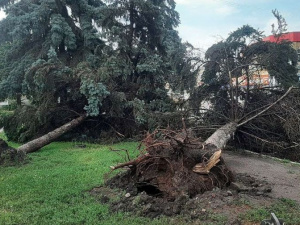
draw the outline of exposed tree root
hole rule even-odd
[[[202,142],[197,138],[194,137],[191,131],[185,128],[180,132],[175,132],[171,130],[158,130],[151,134],[148,134],[142,143],[145,147],[142,152],[144,152],[136,159],[110,168],[117,169],[125,167],[130,168],[128,176],[140,191],[145,191],[151,194],[159,195],[169,199],[174,199],[179,196],[183,195],[194,196],[217,187],[222,188],[230,184],[233,179],[233,175],[226,166],[221,157],[221,149],[215,146],[225,145],[219,141],[222,137],[218,139],[219,142],[215,145],[210,142]],[[227,138],[230,138],[231,129],[236,127],[235,122],[230,125],[222,128],[221,134],[226,133]],[[207,140],[215,140],[216,133],[214,137]]]

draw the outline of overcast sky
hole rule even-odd
[[[300,31],[300,0],[175,0],[177,4],[176,8],[180,15],[181,23],[178,29],[181,37],[184,41],[188,41],[197,47],[205,49],[222,38],[226,38],[229,33],[246,24],[263,31],[266,36],[271,35],[271,26],[274,22],[276,26],[276,20],[272,13],[272,9],[277,9],[283,16],[285,18],[288,25],[288,31]]]

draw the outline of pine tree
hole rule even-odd
[[[179,25],[179,16],[175,9],[175,4],[174,0],[162,1],[151,0],[147,1],[137,0],[115,1],[85,0],[23,0],[19,1],[0,1],[0,7],[5,8],[7,16],[0,24],[0,43],[9,45],[9,49],[3,57],[7,63],[3,68],[0,80],[0,99],[24,96],[31,100],[31,105],[22,109],[17,110],[6,130],[10,130],[11,138],[15,140],[25,134],[19,141],[23,141],[50,130],[65,123],[79,114],[86,113],[90,116],[98,117],[105,124],[123,124],[124,119],[130,119],[130,124],[142,124],[147,127],[150,113],[154,111],[164,112],[174,110],[165,88],[167,83],[182,91],[191,88],[195,74],[192,70],[192,64],[187,58],[187,45],[182,44],[177,32],[174,28]],[[27,123],[28,118],[20,115],[28,115],[36,122]],[[182,59],[175,56],[177,51]]]
[[[277,89],[286,89],[292,85],[297,85],[297,71],[296,67],[297,61],[297,56],[296,52],[292,47],[290,43],[286,41],[276,43],[266,42],[262,40],[262,33],[248,25],[246,25],[231,33],[227,39],[211,46],[207,51],[205,55],[206,60],[205,69],[201,79],[205,84],[198,89],[205,89],[205,93],[210,93],[210,101],[212,101],[214,108],[223,118],[218,118],[223,122],[230,119],[237,120],[245,115],[251,109],[247,109],[248,104],[251,100],[251,94],[262,89],[261,85],[254,86],[253,83],[250,88],[250,82],[254,76],[260,76],[261,71],[265,70],[269,73],[271,78],[274,77],[278,83]],[[241,82],[245,83],[248,85],[241,88]]]
[[[293,90],[293,87],[299,86],[297,74],[297,55],[290,42],[286,41],[279,41],[275,43],[262,41],[262,33],[248,25],[240,28],[230,34],[227,39],[211,46],[207,51],[205,55],[206,61],[202,78],[203,84],[192,95],[194,105],[198,104],[198,108],[204,102],[210,102],[210,109],[206,111],[201,115],[203,124],[208,126],[224,124],[233,121],[240,124],[238,126],[238,131],[235,135],[235,144],[240,147],[257,151],[275,152],[289,148],[293,148],[294,144],[292,140],[288,138],[289,131],[291,124],[285,125],[289,120],[290,112],[298,112],[297,100],[299,90]],[[277,82],[275,86],[271,83],[268,85],[262,83],[262,74],[268,72],[271,79],[275,78]],[[294,106],[290,105],[290,101],[294,101]],[[290,106],[289,110],[285,110],[288,104]]]
[[[182,90],[191,88],[194,84],[195,73],[192,73],[192,64],[186,60],[187,47],[181,41],[176,30],[173,29],[179,25],[179,16],[175,9],[175,1],[169,1],[165,0],[161,1],[151,0],[147,1],[137,0],[130,0],[124,1],[116,0],[109,3],[103,13],[103,17],[99,24],[103,29],[103,38],[107,40],[107,44],[112,47],[106,49],[105,57],[100,67],[99,79],[109,81],[110,90],[116,90],[110,97],[112,106],[110,113],[113,117],[123,111],[122,115],[128,119],[132,119],[141,124],[145,124],[153,115],[149,116],[149,112],[153,111],[162,112],[172,111],[173,109],[165,87],[167,82],[175,90]],[[181,69],[178,65],[182,65]]]
[[[94,25],[95,21],[101,18],[101,9],[105,6],[102,1],[88,1],[82,0],[76,1],[54,0],[22,0],[20,1],[6,1],[0,2],[0,7],[5,9],[7,17],[0,22],[0,40],[2,45],[9,45],[9,49],[4,56],[6,63],[0,78],[0,99],[9,98],[15,99],[19,96],[24,96],[31,101],[31,105],[17,110],[11,120],[7,122],[6,130],[9,137],[14,140],[25,141],[30,138],[37,136],[65,123],[79,114],[85,112],[84,107],[87,102],[86,97],[80,91],[81,84],[87,73],[82,71],[82,64],[89,64],[84,67],[86,72],[96,64],[97,53],[105,45],[99,36],[99,32]],[[108,92],[103,90],[105,94]]]

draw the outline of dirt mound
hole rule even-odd
[[[246,174],[236,174],[236,180],[228,187],[221,189],[216,187],[212,190],[208,191],[203,194],[198,194],[192,197],[185,195],[180,195],[172,200],[163,197],[154,191],[148,192],[140,190],[138,186],[131,182],[131,173],[128,171],[118,175],[107,182],[105,186],[95,188],[90,192],[103,203],[110,203],[110,208],[113,212],[122,211],[131,212],[136,215],[153,218],[161,216],[178,216],[186,221],[208,221],[213,222],[216,218],[227,217],[231,224],[240,224],[240,220],[237,215],[244,212],[249,208],[244,202],[251,202],[261,206],[268,205],[273,201],[269,196],[271,189],[270,185],[266,182],[258,180]]]

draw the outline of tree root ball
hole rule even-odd
[[[150,195],[161,197],[171,200],[178,198],[178,196],[186,196],[193,197],[206,191],[210,191],[216,188],[223,188],[230,185],[233,180],[233,174],[226,166],[223,159],[219,158],[213,166],[209,168],[207,173],[198,173],[193,170],[196,166],[206,168],[209,163],[211,158],[215,152],[220,150],[212,144],[208,144],[201,142],[190,133],[192,132],[184,130],[179,133],[167,130],[151,133],[144,139],[143,144],[146,148],[142,151],[143,153],[136,159],[112,168],[116,169],[124,167],[130,168],[121,178],[124,184],[131,184],[140,192],[145,192]],[[128,186],[123,188],[128,190]]]

